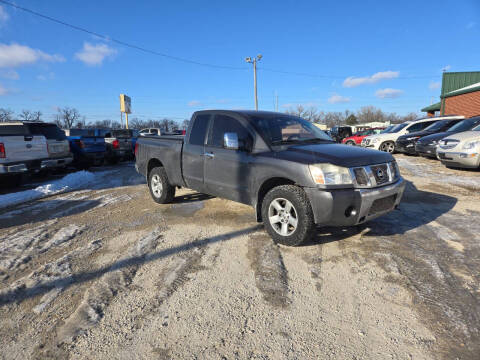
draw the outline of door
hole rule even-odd
[[[205,145],[207,130],[208,129],[211,116],[210,114],[200,114],[195,117],[187,140],[186,138],[183,150],[183,162],[182,166],[183,170],[183,176],[188,187],[201,192],[205,191],[204,184],[204,161]]]
[[[249,186],[250,174],[249,176],[251,158],[250,151],[253,145],[253,136],[240,121],[230,116],[218,114],[214,117],[207,143],[205,147],[205,168],[204,179],[206,190],[209,194],[236,201],[248,204],[250,201]],[[238,137],[239,149],[237,150],[224,148],[224,133],[236,133]]]

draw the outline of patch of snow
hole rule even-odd
[[[84,171],[80,171],[68,175],[60,179],[44,185],[38,186],[37,188],[9,194],[0,195],[0,208],[3,208],[11,206],[57,194],[74,191],[85,187],[96,180],[96,175],[90,172]]]

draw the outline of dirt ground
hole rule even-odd
[[[302,247],[290,248],[273,244],[261,226],[255,222],[253,208],[186,190],[178,190],[174,204],[158,205],[152,201],[142,178],[136,174],[132,164],[124,164],[105,172],[104,181],[93,188],[55,196],[0,211],[0,358],[5,359],[113,359],[480,359],[480,172],[446,169],[437,161],[397,155],[402,173],[409,183],[400,209],[365,225],[353,228],[320,228],[316,238]]]

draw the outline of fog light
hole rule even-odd
[[[357,210],[352,206],[348,207],[345,211],[345,216],[348,217],[354,216],[357,215]]]

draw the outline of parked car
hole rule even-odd
[[[437,133],[442,133],[444,132],[461,121],[464,120],[464,116],[460,116],[456,117],[452,117],[447,119],[440,120],[430,125],[421,131],[415,132],[400,136],[397,140],[395,144],[397,152],[403,153],[411,155],[417,155],[417,152],[415,148],[417,141],[423,137]]]
[[[136,170],[146,177],[152,199],[158,203],[168,203],[173,200],[177,186],[186,187],[204,193],[251,205],[256,211],[258,221],[263,221],[267,231],[276,242],[288,245],[298,245],[314,235],[317,225],[334,226],[351,226],[363,223],[391,211],[397,207],[403,195],[405,185],[394,158],[389,154],[356,147],[349,147],[334,143],[323,131],[304,119],[288,114],[258,111],[210,111],[194,112],[185,136],[143,136],[138,139],[136,151]]]
[[[342,142],[343,143],[347,145],[360,145],[362,140],[367,136],[376,134],[380,134],[381,132],[385,130],[385,128],[372,128],[368,129],[357,132],[351,136],[343,139]]]
[[[46,136],[47,144],[47,148],[49,159],[42,161],[42,168],[66,168],[73,160],[73,156],[70,150],[69,140],[67,138],[64,132],[56,124],[41,122],[25,121],[24,126],[28,128],[31,134]]]
[[[128,129],[96,129],[96,135],[105,138],[106,148],[105,160],[111,164],[115,164],[126,159],[133,158],[132,137],[132,130]]]
[[[407,134],[420,131],[440,120],[449,118],[447,117],[432,117],[430,118],[424,118],[406,122],[396,125],[388,132],[380,134],[368,136],[362,140],[361,146],[364,147],[379,150],[386,152],[393,153],[396,151],[395,141],[401,136]]]
[[[151,135],[162,135],[163,133],[162,129],[158,128],[147,128],[139,130],[139,134],[140,136]]]
[[[4,182],[11,184],[18,184],[21,180],[24,174],[41,171],[43,162],[50,160],[47,148],[47,141],[45,136],[31,134],[29,128],[25,126],[23,122],[19,121],[13,121],[9,122],[0,122],[0,179]]]
[[[67,130],[64,130],[69,141],[71,150],[74,158],[73,163],[74,166],[80,169],[87,169],[92,166],[97,165],[102,165],[104,162],[106,150],[106,145],[103,137],[96,136],[94,129],[71,129]]]
[[[352,136],[352,130],[350,126],[335,126],[330,129],[330,136],[335,142],[340,143],[341,143],[343,139]]]
[[[448,167],[473,168],[480,168],[480,125],[469,131],[455,134],[447,137],[441,140],[437,149],[437,157],[442,163]]]
[[[420,155],[426,157],[435,158],[436,160],[437,156],[436,151],[439,141],[448,136],[458,133],[468,131],[474,128],[480,124],[480,116],[467,119],[461,121],[452,127],[447,130],[446,132],[442,132],[423,137],[418,140],[415,147],[416,152]]]

